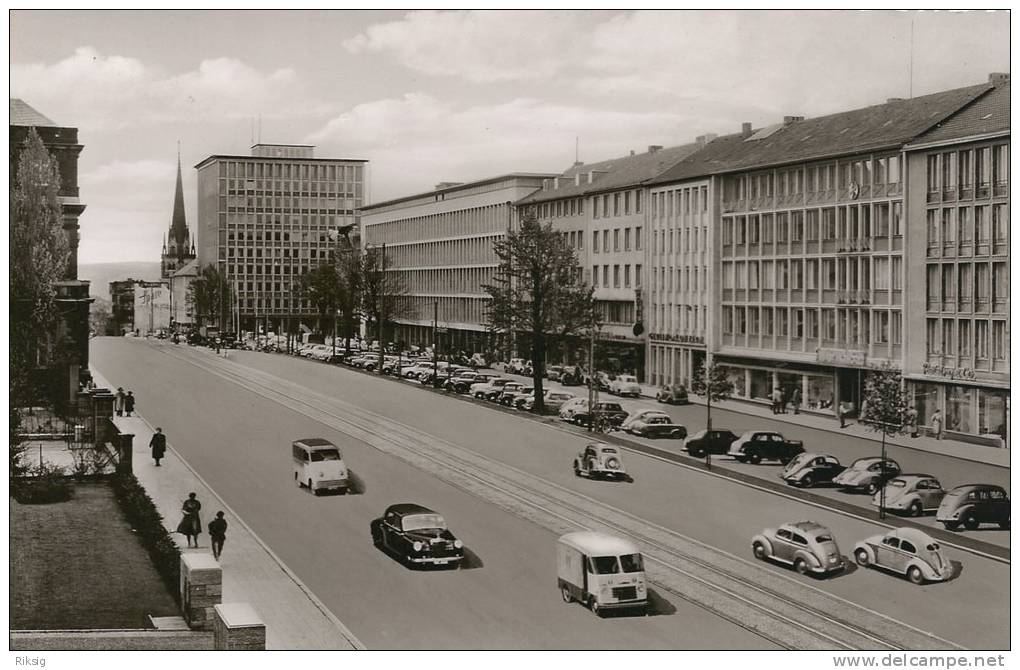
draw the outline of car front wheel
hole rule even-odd
[[[574,600],[573,596],[572,596],[568,587],[564,585],[561,588],[561,597],[565,603],[572,603]]]
[[[909,506],[908,510],[909,514],[914,517],[918,517],[922,515],[923,511],[923,507],[919,501],[915,501]]]
[[[973,513],[969,513],[963,520],[963,526],[969,530],[976,530],[979,525],[979,521]]]
[[[694,448],[689,450],[690,455],[696,458],[701,458],[705,456],[705,452],[704,449],[698,448]]]
[[[762,459],[762,455],[756,452],[752,453],[748,456],[748,459],[751,463],[756,465],[761,463]]]
[[[878,490],[878,484],[875,482],[870,482],[867,487],[867,494],[871,495],[875,494]]]
[[[808,488],[812,487],[813,483],[813,479],[811,475],[805,475],[801,480],[801,484],[804,488]]]
[[[866,550],[862,548],[856,550],[854,554],[855,560],[857,564],[863,567],[867,567],[870,563],[870,559],[868,554]]]
[[[803,559],[798,558],[794,563],[794,569],[800,574],[805,576],[808,572],[808,566],[807,562]]]
[[[910,581],[915,584],[923,584],[925,580],[924,576],[920,568],[916,566],[911,566],[907,572],[907,576]]]
[[[752,548],[754,556],[759,560],[765,560],[767,557],[767,552],[765,546],[760,542],[754,542]]]

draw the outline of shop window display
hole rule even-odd
[[[939,388],[937,384],[919,383],[914,383],[914,405],[918,415],[918,422],[923,425],[928,426],[932,415],[939,407]]]
[[[807,405],[808,409],[820,411],[833,411],[835,394],[833,379],[831,376],[826,376],[806,375],[808,382]]]
[[[979,413],[978,417],[980,434],[986,435],[995,434],[1006,440],[1006,392],[988,391],[979,388],[977,392],[979,401]]]
[[[975,389],[957,385],[946,386],[946,429],[966,433],[974,433],[974,427],[972,423]]]
[[[731,397],[742,398],[746,397],[745,371],[741,368],[736,368],[726,367],[727,378],[732,386]]]
[[[771,401],[771,394],[773,389],[772,380],[772,372],[769,370],[751,369],[750,371],[751,375],[750,394],[751,399]]]

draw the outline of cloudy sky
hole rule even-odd
[[[815,116],[910,95],[911,24],[913,24],[913,95],[984,82],[989,72],[1009,69],[1009,18],[1007,13],[779,12],[471,12],[467,11],[289,12],[101,12],[14,11],[11,21],[11,91],[57,123],[81,129],[80,187],[88,208],[82,218],[81,262],[157,260],[171,214],[177,142],[181,143],[189,224],[195,229],[195,164],[210,154],[249,153],[253,117],[261,117],[262,142],[316,144],[316,156],[370,159],[373,202],[425,190],[442,181],[468,181],[511,171],[562,171],[572,164],[578,136],[581,161],[603,160],[654,144],[681,145],[706,132],[733,133],[745,121],[767,125],[788,114]]]

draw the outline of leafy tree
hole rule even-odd
[[[25,140],[11,185],[10,210],[10,254],[9,294],[11,309],[10,357],[11,401],[18,407],[27,399],[29,371],[39,362],[43,361],[60,319],[54,284],[64,278],[68,268],[71,251],[67,234],[63,229],[62,210],[59,198],[60,176],[57,161],[50,155],[38,133],[33,129]]]
[[[328,315],[331,324],[335,324],[334,316],[337,310],[339,285],[337,269],[333,263],[327,263],[311,269],[300,277],[300,286],[311,298],[317,309],[319,317],[319,330],[322,331]]]
[[[349,357],[350,351],[350,339],[355,319],[360,319],[362,302],[363,284],[363,257],[359,250],[347,241],[338,251],[335,258],[337,308],[342,317],[345,345],[345,352]]]
[[[371,247],[362,256],[359,282],[362,314],[374,324],[371,328],[378,330],[380,322],[384,325],[396,318],[410,316],[412,310],[407,299],[409,291],[400,273],[385,271],[385,252],[383,247]],[[381,351],[385,343],[380,341]]]
[[[733,384],[727,374],[726,367],[713,361],[708,365],[701,365],[691,379],[691,390],[696,394],[705,396],[707,412],[706,421],[706,430],[712,430],[711,409],[712,403],[727,399],[733,391]]]
[[[901,373],[897,370],[887,367],[883,369],[870,371],[866,376],[859,421],[873,431],[881,433],[881,459],[886,459],[886,437],[904,433],[910,403],[910,397],[904,385]],[[885,518],[885,487],[881,486],[880,493],[879,516]]]
[[[561,337],[598,327],[598,316],[592,287],[584,283],[575,252],[563,236],[549,225],[543,227],[532,213],[528,213],[522,218],[519,228],[511,231],[493,245],[499,264],[493,284],[483,286],[491,298],[487,306],[487,325],[492,330],[510,334],[524,332],[530,335],[535,402],[534,412],[544,412],[543,374],[545,355],[550,337]]]
[[[214,262],[202,268],[197,278],[188,286],[187,299],[192,306],[199,326],[204,325],[206,319],[217,324],[224,320],[230,314],[231,302],[231,288],[227,279]]]

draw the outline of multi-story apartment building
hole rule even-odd
[[[437,326],[442,329],[440,346],[445,350],[484,351],[490,344],[486,326],[487,294],[482,286],[493,282],[499,262],[494,250],[494,243],[503,238],[515,222],[514,203],[540,187],[549,174],[513,173],[467,183],[440,182],[434,190],[377,203],[361,208],[362,239],[366,248],[384,246],[385,272],[397,273],[407,291],[392,319],[397,325],[392,342],[402,341],[409,345],[433,345],[433,323],[438,311]]]
[[[249,331],[262,327],[280,332],[295,332],[299,323],[314,323],[318,318],[317,310],[301,287],[300,276],[329,260],[343,228],[359,229],[359,210],[368,199],[368,163],[365,159],[315,159],[313,146],[258,144],[252,147],[252,155],[211,155],[196,166],[198,174],[198,257],[200,269],[215,263],[233,287],[239,324],[224,323],[224,328],[233,325]]]
[[[859,409],[866,370],[883,367],[903,368],[906,281],[903,146],[986,92],[989,86],[979,85],[812,119],[785,117],[784,122],[753,131],[747,125],[740,141],[714,143],[721,201],[717,289],[710,304],[719,305],[718,326],[710,345],[730,372],[738,397],[765,401],[776,387],[789,396],[799,388],[805,409],[832,413],[838,402],[851,414]]]
[[[542,188],[518,203],[522,211],[534,213],[543,224],[551,223],[575,249],[586,280],[593,286],[603,324],[597,353],[599,367],[608,371],[634,373],[642,380],[646,377],[645,348],[647,325],[644,311],[647,276],[649,206],[645,182],[663,173],[703,146],[703,141],[675,147],[649,146],[647,152],[589,164],[577,163],[563,174],[546,180]],[[553,350],[550,354],[570,363],[585,354],[588,346],[566,344],[561,351]]]
[[[1009,309],[1009,193],[1010,87],[1008,75],[991,75],[995,88],[906,147],[908,184],[906,265],[910,290],[907,300],[905,377],[909,380],[919,420],[927,424],[936,410],[941,410],[947,434],[957,438],[1003,446],[1008,437],[1009,353],[1010,314]]]

